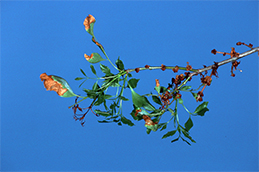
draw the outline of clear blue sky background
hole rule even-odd
[[[176,1],[121,2],[87,1],[76,1],[72,2],[58,1],[41,2],[23,1],[1,1],[1,171],[8,171],[80,171],[178,171],[182,170],[187,171],[230,171],[258,171],[258,55],[254,54],[242,59],[239,67],[243,72],[235,71],[236,77],[230,77],[230,64],[218,68],[219,78],[214,78],[211,86],[205,89],[205,101],[209,101],[209,110],[204,117],[193,117],[194,126],[190,131],[191,136],[197,141],[190,146],[182,141],[171,144],[173,137],[165,139],[160,138],[168,131],[173,130],[173,126],[169,126],[167,131],[156,131],[147,136],[143,121],[135,122],[134,128],[124,125],[120,127],[115,124],[99,124],[96,120],[102,120],[91,113],[87,115],[84,128],[73,119],[73,111],[67,107],[74,103],[74,98],[61,98],[54,92],[47,92],[39,78],[41,73],[53,74],[65,78],[77,94],[84,94],[79,85],[73,78],[82,76],[79,69],[83,68],[87,75],[92,76],[88,63],[84,58],[83,53],[101,52],[91,41],[91,36],[84,30],[83,21],[88,14],[92,14],[96,19],[94,30],[95,35],[105,48],[107,53],[113,62],[120,56],[126,68],[140,67],[147,64],[160,66],[161,64],[185,66],[187,61],[195,68],[200,68],[203,64],[210,65],[215,61],[220,61],[226,58],[221,55],[215,56],[209,52],[214,48],[220,51],[230,51],[233,46],[239,52],[248,51],[247,46],[236,47],[235,43],[239,41],[251,43],[258,47],[258,1],[229,1],[208,2],[188,1],[184,2]],[[136,90],[139,94],[154,92],[155,79],[160,79],[161,84],[167,86],[174,74],[170,71],[163,71],[144,71],[137,74],[133,72],[133,77],[141,79]],[[189,94],[183,93],[184,104],[193,112],[198,103]],[[123,109],[123,114],[131,120],[132,104],[126,102]],[[179,106],[179,118],[183,125],[188,118],[188,114]],[[93,81],[89,81],[82,87],[91,89]],[[192,81],[194,85],[198,84],[200,78],[196,77]],[[87,100],[80,105],[87,107],[91,101]],[[102,63],[109,66],[108,60]],[[124,95],[130,97],[130,91]]]

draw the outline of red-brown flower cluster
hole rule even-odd
[[[204,100],[203,99],[202,97],[204,96],[203,91],[204,90],[200,91],[197,93],[196,101],[198,102],[199,100],[200,102]]]
[[[224,52],[220,52],[215,49],[214,49],[210,52],[215,55],[218,53],[219,54],[223,54],[223,56],[228,55],[232,56],[231,57],[231,58],[240,56],[238,55],[240,54],[235,51],[235,48],[231,47],[231,52],[230,53]]]
[[[145,68],[148,69],[149,69],[150,66],[149,65],[145,65]]]
[[[164,71],[166,70],[166,66],[162,64],[161,66],[161,70]]]
[[[188,71],[192,70],[192,66],[188,64],[190,63],[188,61],[187,63],[186,70]]]
[[[236,71],[237,67],[240,63],[241,62],[234,61],[232,62],[231,71],[231,76],[234,77],[235,77],[235,74],[233,72],[234,67]]]
[[[239,46],[240,45],[244,45],[250,48],[253,48],[253,44],[249,43],[251,44],[248,44],[248,45],[242,42],[238,42],[235,44]]]
[[[180,67],[176,66],[172,69],[174,73],[178,72],[179,68]]]

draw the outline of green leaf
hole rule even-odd
[[[186,137],[192,141],[192,142],[196,143],[197,142],[193,139],[192,138],[189,134],[189,133],[184,130],[182,130],[182,132],[184,135]]]
[[[129,86],[127,87],[131,86],[132,88],[136,88],[137,86],[137,84],[140,79],[137,79],[133,78],[128,81]]]
[[[204,116],[205,112],[210,110],[207,108],[208,102],[203,102],[203,103],[199,105],[196,109],[194,113],[196,113],[201,116]]]
[[[90,66],[92,73],[96,75],[96,71],[93,65],[91,64]]]
[[[128,99],[123,96],[120,96],[119,94],[118,98],[124,101],[129,101],[129,99]]]
[[[115,63],[116,63],[118,69],[123,70],[124,68],[124,64],[123,63],[119,58],[118,56],[118,58]]]
[[[92,87],[92,90],[94,91],[98,91],[96,90],[100,88],[97,82],[96,81]]]
[[[85,78],[78,77],[74,79],[77,80],[81,80]]]
[[[161,129],[160,131],[161,131],[167,128],[167,123],[165,123]]]
[[[82,90],[86,92],[88,97],[92,99],[94,99],[97,95],[97,93],[95,91],[87,89],[84,89]]]
[[[185,128],[188,132],[193,126],[193,123],[190,117],[185,124]]]
[[[195,93],[191,92],[193,96],[195,99],[195,101],[197,97],[197,93]]]
[[[176,133],[177,130],[172,130],[174,131],[170,131],[165,134],[166,135],[163,135],[162,139],[172,136]]]
[[[85,72],[81,69],[80,68],[81,73],[85,76],[86,76]]]
[[[107,117],[113,115],[108,112],[104,112],[99,110],[94,110],[96,114],[101,115]]]
[[[184,86],[179,89],[182,91],[189,90],[191,87],[192,86]]]
[[[158,94],[160,94],[161,88],[161,86],[157,86],[159,87],[155,86],[155,90],[156,90]]]
[[[103,95],[99,95],[97,100],[94,104],[94,106],[98,106],[104,102],[105,100]]]
[[[61,87],[67,89],[67,91],[62,95],[59,96],[63,97],[73,97],[78,95],[74,94],[71,88],[65,79],[62,78],[58,76],[52,75],[51,74],[51,78],[55,81],[61,84],[63,86]]]
[[[188,141],[181,137],[183,141],[184,141],[189,145],[191,145]]]
[[[79,88],[83,85],[86,80],[84,80],[79,86]]]
[[[109,121],[105,120],[101,121],[98,120],[99,123],[110,123],[114,121]]]
[[[173,142],[178,141],[179,137],[171,141],[172,144]]]
[[[101,54],[96,53],[92,53],[90,57],[91,57],[88,61],[88,62],[92,63],[96,63],[106,60],[104,59],[99,55]]]
[[[137,108],[141,108],[142,107],[146,109],[146,110],[153,111],[155,110],[155,107],[151,104],[150,103],[146,97],[143,97],[141,96],[137,93],[130,87],[132,95],[132,99],[133,103]]]
[[[205,108],[196,113],[199,114],[197,115],[204,116],[205,112],[210,110],[207,108]]]
[[[104,99],[109,99],[114,96],[106,94],[104,95]]]
[[[160,105],[162,105],[161,100],[156,96],[152,96],[152,100],[156,103]]]
[[[126,74],[130,77],[132,77],[132,74],[130,73]]]
[[[132,121],[124,117],[121,117],[121,122],[130,126],[134,126],[134,123],[130,122]]]
[[[103,73],[110,75],[111,73],[109,67],[106,66],[102,64],[100,64],[100,68]]]
[[[146,131],[147,134],[150,134],[151,130],[152,129],[147,128]]]

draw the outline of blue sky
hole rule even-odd
[[[206,88],[204,100],[209,102],[208,106],[209,110],[203,117],[193,117],[194,126],[190,131],[191,136],[197,141],[190,146],[181,141],[172,144],[170,141],[176,137],[160,139],[168,131],[173,130],[173,125],[168,127],[167,131],[157,131],[147,135],[143,121],[135,122],[134,128],[124,125],[120,127],[116,124],[101,124],[96,121],[101,119],[91,113],[87,115],[84,128],[74,120],[72,110],[67,108],[74,103],[74,98],[61,98],[54,92],[47,92],[39,78],[41,73],[53,74],[65,78],[76,93],[83,94],[82,89],[77,86],[81,83],[73,79],[81,76],[80,67],[91,77],[90,65],[84,58],[84,53],[101,52],[91,41],[91,37],[85,30],[83,24],[85,17],[91,14],[97,19],[94,28],[95,35],[105,48],[108,55],[113,62],[120,56],[126,68],[142,67],[146,65],[159,66],[163,64],[185,66],[188,61],[195,69],[227,58],[220,55],[214,55],[210,53],[214,48],[220,51],[230,51],[233,46],[239,52],[248,51],[246,46],[235,47],[236,42],[240,41],[258,46],[258,1],[220,1],[216,2],[194,1],[150,1],[142,2],[134,1],[130,2],[108,1],[40,1],[1,1],[1,171],[167,171],[258,171],[258,57],[255,53],[241,60],[239,67],[243,72],[235,71],[236,77],[230,77],[230,64],[218,68],[219,78],[213,78],[212,85]],[[158,71],[133,72],[133,77],[141,79],[135,91],[142,95],[154,91],[155,79],[160,79],[161,85],[166,85],[175,74],[170,71]],[[184,104],[193,112],[198,103],[189,94],[183,93]],[[123,114],[131,120],[132,103],[124,103]],[[188,114],[179,106],[179,117],[182,124],[188,119]],[[84,83],[83,88],[91,88],[93,81]],[[193,85],[197,85],[200,81],[198,77],[192,79]],[[91,103],[87,100],[80,104],[85,107]],[[131,94],[128,90],[125,96],[130,98]],[[109,66],[108,60],[102,63]]]

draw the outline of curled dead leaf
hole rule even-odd
[[[56,93],[60,96],[61,96],[68,91],[67,90],[67,89],[62,87],[62,83],[61,85],[59,82],[52,80],[54,79],[50,76],[52,75],[47,75],[46,73],[42,73],[40,76],[41,81],[43,81],[44,85],[44,86],[46,89],[46,90],[58,92]]]
[[[95,22],[96,21],[94,17],[93,16],[89,14],[85,19],[83,25],[84,23],[85,29],[87,32],[90,27],[90,24]]]
[[[151,126],[149,125],[153,125],[157,124],[153,122],[149,116],[145,115],[143,115],[143,118],[145,122],[145,125]]]

